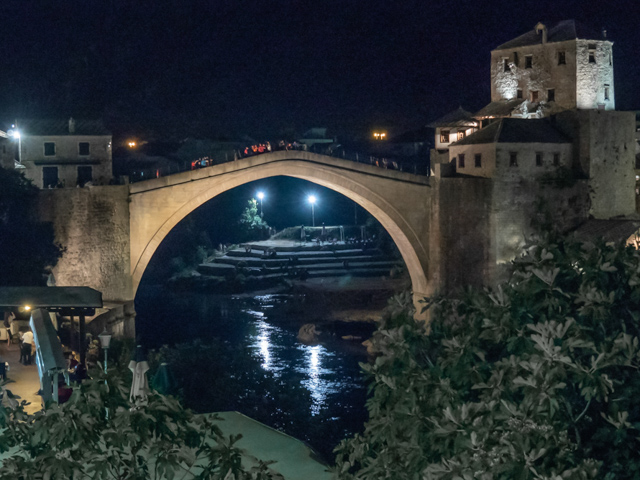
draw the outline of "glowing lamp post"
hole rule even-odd
[[[309,195],[307,201],[311,204],[312,216],[312,226],[315,227],[315,222],[314,207],[317,200],[315,196],[313,195]]]
[[[263,215],[263,201],[265,194],[261,191],[257,193],[257,196],[260,201],[260,216],[262,219]]]

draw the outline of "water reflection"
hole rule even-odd
[[[293,334],[266,322],[265,312],[247,309],[243,312],[253,317],[255,326],[255,334],[250,334],[249,346],[262,361],[261,365],[264,370],[270,371],[278,376],[282,370],[293,367],[296,373],[302,377],[301,383],[310,393],[312,399],[311,412],[313,416],[318,415],[322,409],[327,407],[327,398],[329,394],[337,392],[342,383],[335,378],[335,369],[327,368],[327,359],[334,355],[321,345],[313,345],[313,346],[298,344]],[[291,365],[291,353],[282,350],[285,345],[295,343],[295,347],[302,355]],[[283,342],[284,337],[293,337],[286,338],[287,342]]]

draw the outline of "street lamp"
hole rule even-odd
[[[312,226],[315,227],[315,221],[314,210],[314,206],[317,200],[315,196],[313,195],[309,195],[308,197],[308,201],[311,205],[312,213]]]
[[[262,219],[263,215],[263,201],[265,194],[261,191],[257,193],[257,197],[259,198],[260,202],[260,216]]]

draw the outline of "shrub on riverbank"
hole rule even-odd
[[[410,314],[400,312],[384,319],[372,342],[379,355],[374,364],[364,366],[372,381],[372,396],[367,403],[370,414],[364,433],[344,442],[337,449],[337,467],[342,479],[391,478],[453,479],[457,478],[504,479],[576,478],[632,479],[640,476],[640,462],[636,453],[640,447],[640,409],[636,400],[640,393],[640,253],[625,245],[581,244],[547,238],[527,247],[521,256],[513,262],[509,280],[494,290],[465,292],[460,298],[437,298],[430,303],[432,319],[430,325],[414,321]]]

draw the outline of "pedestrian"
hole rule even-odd
[[[301,227],[301,238],[300,236],[301,241],[306,243],[306,237],[304,223]]]
[[[24,365],[31,365],[32,361],[32,350],[34,346],[34,339],[32,331],[28,329],[22,336],[21,359],[24,358]]]

